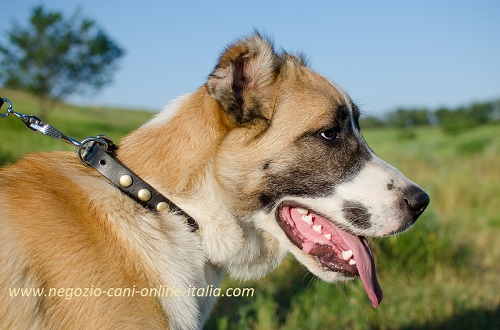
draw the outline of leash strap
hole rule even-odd
[[[169,211],[185,217],[186,221],[192,232],[199,232],[199,227],[196,221],[183,210],[130,170],[115,157],[115,152],[117,147],[109,137],[102,135],[86,138],[80,142],[70,137],[53,127],[45,123],[38,117],[31,115],[24,115],[13,110],[12,104],[8,99],[0,98],[0,109],[4,102],[9,104],[6,114],[0,113],[0,118],[6,118],[10,113],[21,119],[25,124],[29,128],[77,147],[77,153],[78,157],[82,163],[95,169],[106,178],[120,190],[140,204],[152,211],[156,212]]]

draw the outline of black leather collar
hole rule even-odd
[[[107,146],[107,151],[100,143],[92,143],[87,147],[83,160],[89,165],[95,169],[105,177],[119,189],[137,202],[150,210],[156,212],[169,211],[186,217],[188,224],[193,232],[199,230],[199,226],[195,220],[183,210],[130,170],[115,157],[116,146],[112,145],[112,147]]]
[[[130,170],[117,159],[115,154],[117,147],[112,140],[104,135],[99,135],[95,137],[89,137],[80,142],[68,136],[50,125],[43,122],[40,118],[33,115],[27,115],[14,111],[12,104],[8,99],[0,98],[0,108],[6,101],[9,105],[6,114],[0,114],[0,118],[5,118],[11,114],[21,119],[26,126],[34,131],[38,131],[46,135],[63,141],[71,145],[78,147],[77,152],[79,158],[85,165],[93,167],[123,192],[145,207],[155,212],[169,211],[184,216],[188,224],[193,232],[197,231],[199,234],[199,227],[195,220],[184,211],[143,180]]]

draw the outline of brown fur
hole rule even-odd
[[[151,178],[178,194],[189,194],[199,181],[207,162],[211,160],[221,140],[233,126],[219,108],[218,103],[207,94],[203,86],[185,103],[183,110],[176,113],[168,124],[162,125],[150,125],[147,130],[140,130],[130,135],[123,140],[118,151],[118,157],[130,168],[140,176],[146,179]],[[161,167],[150,159],[161,159]],[[136,150],[141,150],[140,154]]]
[[[200,236],[190,232],[181,216],[166,212],[156,214],[145,209],[117,189],[92,169],[82,165],[72,153],[32,154],[15,164],[0,170],[0,288],[3,301],[0,305],[0,328],[40,328],[157,329],[161,328],[194,329],[202,327],[215,299],[139,297],[95,297],[66,299],[62,297],[9,297],[9,288],[131,288],[178,287],[219,285],[224,272],[241,279],[258,278],[278,266],[287,252],[291,252],[315,274],[328,281],[346,279],[342,275],[324,268],[316,260],[293,245],[280,228],[274,216],[278,201],[287,198],[305,207],[309,203],[325,216],[343,208],[332,203],[341,200],[338,196],[322,204],[315,199],[330,196],[338,183],[353,175],[373,156],[357,130],[357,110],[345,93],[304,65],[303,59],[285,53],[277,54],[268,41],[257,35],[236,42],[225,51],[205,85],[172,106],[176,113],[171,117],[162,114],[123,139],[117,152],[118,158],[129,168],[177,204],[197,221],[201,230]],[[393,211],[389,216],[380,211],[376,218],[389,219],[366,228],[359,224],[351,229],[349,221],[338,225],[356,235],[381,236],[409,227],[409,221],[401,225],[400,214],[410,219],[401,195],[384,198],[404,206],[400,210],[388,204],[380,209]],[[378,174],[396,187],[390,194],[397,194],[411,183],[380,160],[374,160],[365,175]],[[338,127],[343,140],[331,144],[320,137],[320,133]],[[380,197],[371,195],[372,191],[360,191],[369,203]],[[341,215],[335,212],[334,221],[342,221]],[[352,189],[348,186],[344,190],[351,194]]]
[[[10,298],[7,289],[12,287],[57,288],[92,287],[145,287],[149,286],[140,269],[141,262],[129,245],[110,228],[102,205],[95,205],[81,186],[99,187],[101,179],[92,169],[82,166],[73,154],[63,153],[34,154],[16,164],[1,170],[0,184],[2,188],[3,214],[7,207],[8,217],[3,216],[0,244],[1,264],[0,282],[3,298],[0,310],[2,328],[30,328],[34,327],[61,328],[78,328],[84,325],[90,328],[108,328],[112,324],[119,328],[163,327],[167,325],[163,312],[155,300],[138,297],[129,299],[104,297],[87,299],[75,298],[67,300],[63,297],[37,298],[18,297]]]
[[[297,137],[279,128],[294,125],[296,133],[309,129],[308,124],[323,125],[331,120],[329,110],[341,102],[340,97],[329,83],[302,65],[301,59],[286,55],[279,58],[263,39],[257,38],[250,43],[238,43],[228,48],[206,84],[188,98],[179,111],[167,123],[147,125],[122,140],[117,157],[141,177],[174,198],[190,198],[203,182],[207,166],[214,166],[217,180],[226,192],[225,197],[238,207],[232,210],[238,217],[258,206],[257,193],[265,183],[256,171],[267,158],[283,159],[275,150],[284,150]],[[78,162],[74,154],[54,153],[50,154],[34,154],[0,172],[1,199],[4,203],[2,214],[1,266],[0,283],[4,291],[10,287],[153,287],[164,283],[157,283],[144,262],[114,221],[141,221],[113,214],[111,218],[106,201],[119,205],[124,213],[143,214],[143,210],[100,177],[98,173]],[[106,329],[111,323],[118,327],[143,328],[166,327],[167,319],[155,298],[84,298],[66,300],[62,298],[24,298],[16,297],[0,307],[1,325],[27,327],[35,324],[50,328],[88,326]],[[304,108],[321,109],[307,113],[309,121],[304,121]],[[256,143],[258,137],[267,131],[267,137]],[[228,81],[233,73],[240,82]],[[275,114],[276,108],[287,109]],[[138,228],[133,222],[130,228]],[[243,71],[235,75],[234,70]]]

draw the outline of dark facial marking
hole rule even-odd
[[[271,211],[276,203],[280,198],[285,196],[318,197],[327,196],[334,191],[333,183],[329,179],[328,177],[320,175],[311,175],[311,171],[308,171],[303,168],[295,168],[283,173],[269,177],[265,188],[265,192],[260,195],[261,206],[263,206],[267,212]]]
[[[264,193],[259,195],[259,201],[263,206],[268,205],[271,203],[272,197],[267,194]]]
[[[354,124],[357,129],[359,130],[360,128],[359,123],[360,111],[358,107],[351,101],[351,105],[353,113]]]
[[[285,159],[285,164],[274,164],[275,160],[267,161],[262,165],[262,169],[266,171],[264,175],[266,184],[264,190],[260,192],[259,201],[267,212],[271,211],[279,199],[286,196],[315,197],[325,197],[333,193],[336,185],[349,181],[357,175],[371,157],[370,152],[358,138],[352,127],[348,107],[340,104],[332,112],[332,122],[314,130],[305,132],[295,140],[288,150],[283,150],[293,156],[288,163]],[[336,139],[326,140],[321,133],[334,127],[338,132]],[[272,164],[278,166],[268,166]]]
[[[387,183],[387,188],[389,191],[393,189],[394,189],[394,180],[390,180],[392,181],[388,184]]]
[[[342,210],[344,214],[344,218],[357,227],[362,229],[366,229],[371,227],[371,220],[370,222],[371,215],[368,210],[363,204],[356,202],[349,201],[345,201],[342,206]]]

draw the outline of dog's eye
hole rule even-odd
[[[339,131],[338,127],[334,127],[326,130],[320,133],[320,136],[324,139],[328,141],[332,141],[337,139],[338,137],[339,139]]]

